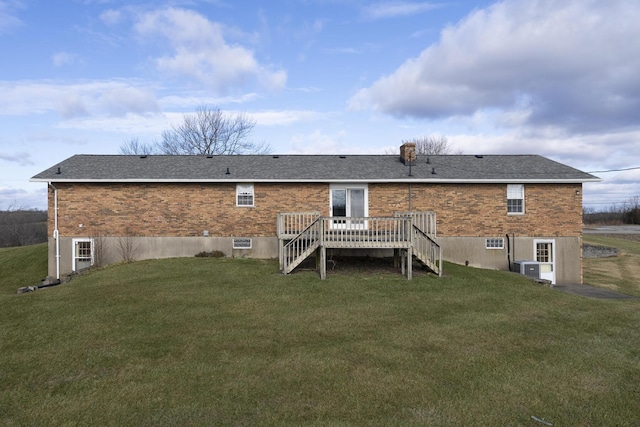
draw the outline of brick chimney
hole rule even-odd
[[[400,146],[400,158],[402,162],[406,165],[414,163],[416,160],[416,144],[413,142],[406,142]]]

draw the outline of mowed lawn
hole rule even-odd
[[[36,283],[46,272],[33,267],[31,278],[6,266],[22,266],[25,271],[38,255],[46,258],[46,246],[0,250],[0,425],[384,425],[536,425],[631,426],[640,424],[640,300],[598,300],[565,294],[512,274],[445,264],[445,278],[418,273],[411,282],[399,274],[379,272],[335,273],[322,282],[313,271],[281,276],[274,261],[194,258],[145,261],[93,270],[61,286],[16,296],[17,287]]]

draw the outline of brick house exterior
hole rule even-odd
[[[122,248],[125,240],[135,259],[190,256],[202,251],[220,250],[229,256],[278,257],[277,214],[284,212],[316,212],[325,217],[343,215],[344,201],[336,201],[338,196],[350,198],[343,189],[356,189],[352,197],[365,200],[353,205],[352,210],[365,211],[353,216],[388,217],[399,211],[432,211],[437,215],[437,239],[447,260],[485,268],[508,269],[513,267],[509,261],[547,256],[556,283],[581,282],[582,183],[599,180],[593,176],[539,156],[436,156],[412,158],[404,145],[400,156],[323,156],[74,156],[33,177],[33,181],[46,182],[49,186],[49,275],[54,277],[95,263],[98,248],[102,265],[126,258]],[[515,212],[508,212],[509,192],[520,191],[516,197]],[[234,248],[234,239],[250,240],[250,247]]]

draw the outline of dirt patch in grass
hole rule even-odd
[[[400,275],[401,271],[400,267],[395,267],[393,257],[387,257],[381,258],[361,256],[332,256],[327,258],[327,274],[360,274],[367,275],[396,274]],[[316,261],[314,257],[310,257],[294,271],[312,271],[316,269]],[[433,274],[431,271],[419,263],[414,260],[413,267],[413,275],[417,276]]]

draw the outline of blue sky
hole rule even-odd
[[[244,112],[257,122],[252,139],[270,144],[273,153],[384,153],[397,148],[403,140],[430,135],[446,135],[457,154],[540,154],[588,172],[640,167],[640,1],[623,0],[388,1],[322,0],[242,1],[225,0],[146,2],[107,0],[0,0],[0,208],[46,208],[46,187],[28,178],[73,154],[117,154],[121,145],[132,138],[149,143],[200,105],[216,106],[229,113]],[[640,196],[640,169],[626,171],[597,173],[604,181],[584,185],[584,206],[601,209]]]

